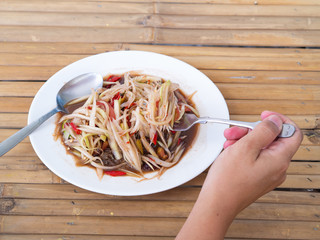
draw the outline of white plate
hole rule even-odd
[[[139,182],[133,177],[116,177],[104,176],[103,180],[99,181],[95,171],[87,167],[76,167],[72,156],[67,155],[64,147],[59,140],[55,141],[53,136],[55,125],[56,117],[52,117],[29,136],[35,151],[44,164],[58,176],[72,184],[91,191],[106,194],[128,196],[149,194],[164,191],[180,185],[194,178],[206,169],[220,153],[225,140],[223,132],[227,125],[212,124],[200,125],[199,131],[192,147],[184,156],[178,164],[165,172],[160,179],[152,179]],[[225,100],[216,86],[202,73],[192,66],[174,58],[150,52],[136,51],[115,51],[91,56],[80,60],[67,66],[52,76],[41,88],[36,95],[30,108],[28,120],[29,123],[35,120],[52,109],[56,106],[56,95],[60,88],[69,80],[83,73],[90,72],[96,72],[105,75],[109,73],[122,73],[132,70],[140,70],[144,73],[158,76],[179,84],[181,89],[187,94],[197,91],[193,98],[195,104],[199,111],[201,116],[209,116],[229,119],[228,109]]]

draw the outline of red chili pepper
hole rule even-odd
[[[119,91],[113,98],[115,100],[119,100],[121,96]]]
[[[116,170],[112,171],[105,171],[105,172],[106,175],[115,176],[113,177],[117,176],[121,176],[126,175],[126,172],[121,171],[117,171]]]
[[[111,119],[115,119],[116,118],[114,110],[114,108],[109,104],[108,103],[109,107],[109,116]]]
[[[106,80],[110,82],[115,82],[121,79],[121,76],[118,76],[113,75],[109,76],[110,77]]]
[[[178,145],[180,145],[181,141],[181,138],[179,138],[177,144]]]
[[[105,106],[102,102],[98,101],[96,103],[97,106],[104,110],[105,110]]]
[[[110,101],[111,106],[114,106],[114,100],[119,100],[121,96],[119,91],[118,93],[114,95],[114,96]]]
[[[72,122],[70,122],[70,124],[72,128],[76,134],[81,134],[82,132],[82,131],[78,129],[76,125]]]
[[[130,105],[125,107],[125,109],[132,108],[130,107],[136,106],[136,103],[134,102],[133,101]]]
[[[157,143],[157,132],[156,132],[153,138],[152,142],[155,146]]]
[[[136,132],[132,133],[128,134],[132,137]]]

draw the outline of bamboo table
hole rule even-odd
[[[288,115],[303,129],[304,139],[289,168],[287,180],[278,188],[262,197],[238,215],[227,233],[227,239],[320,239],[320,31],[320,1],[316,0],[165,0],[161,1],[143,0],[103,0],[99,1],[83,0],[0,0],[0,142],[27,124],[28,109],[35,94],[47,79],[57,71],[72,62],[92,54],[116,50],[143,50],[156,52],[175,57],[193,65],[207,75],[218,87],[226,99],[232,119],[250,121],[258,120],[260,112],[266,109],[280,112]],[[119,197],[97,194],[80,189],[62,180],[45,167],[34,152],[28,138],[0,159],[0,239],[9,240],[48,239],[143,239],[173,239],[186,219],[198,195],[206,173],[179,187],[162,193],[136,197]]]

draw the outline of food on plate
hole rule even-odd
[[[112,74],[105,77],[103,87],[97,91],[92,91],[91,95],[74,100],[67,104],[70,114],[60,115],[57,125],[57,130],[61,139],[67,150],[75,156],[79,164],[94,167],[100,180],[104,175],[115,176],[121,176],[128,175],[145,178],[145,173],[155,171],[157,172],[156,176],[160,176],[165,171],[176,164],[180,159],[193,138],[195,133],[195,129],[185,132],[174,132],[172,128],[174,124],[179,121],[187,111],[199,115],[190,98],[184,95],[177,84],[159,77],[132,72],[127,72],[121,75]]]

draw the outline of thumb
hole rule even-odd
[[[258,156],[261,150],[266,147],[270,145],[277,137],[281,131],[283,122],[281,118],[279,116],[275,115],[271,115],[266,118],[252,130],[249,134],[245,136],[246,140],[245,140],[250,148],[253,152],[251,152],[257,156]]]

